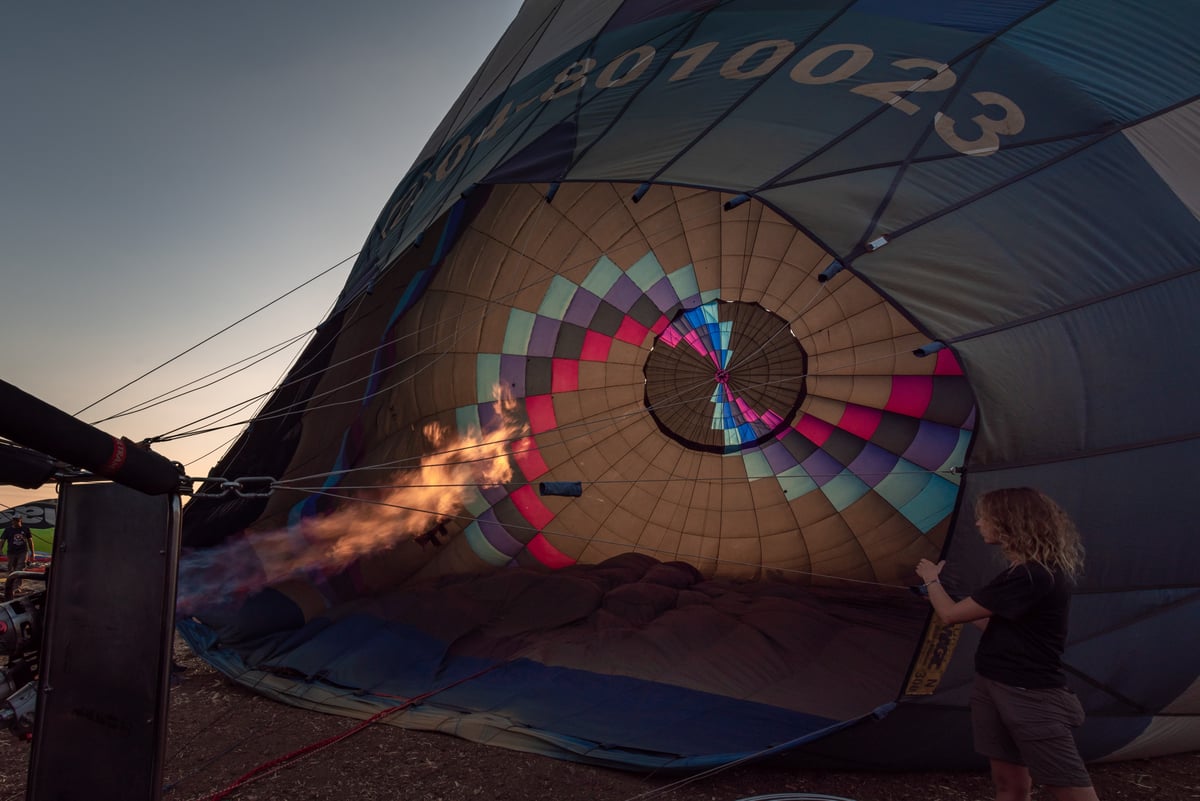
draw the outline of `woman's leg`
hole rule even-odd
[[[993,758],[990,760],[992,777],[996,792],[996,801],[1030,801],[1031,797],[1032,783],[1030,773],[1025,766]]]

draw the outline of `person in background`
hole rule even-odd
[[[29,529],[24,526],[22,516],[16,515],[0,535],[0,544],[6,549],[9,574],[25,569],[29,552],[32,547],[32,537]],[[14,580],[11,592],[15,593],[20,587],[21,579]]]
[[[985,543],[998,546],[1007,565],[992,581],[963,600],[955,601],[941,584],[940,575],[945,563],[922,559],[916,566],[936,615],[946,624],[971,623],[984,630],[975,657],[976,678],[970,703],[975,750],[989,758],[997,801],[1029,801],[1034,782],[1046,787],[1058,801],[1096,801],[1097,796],[1074,739],[1073,730],[1083,723],[1084,713],[1079,700],[1067,686],[1061,660],[1066,643],[1071,592],[1083,563],[1083,548],[1072,520],[1052,499],[1035,489],[1023,487],[995,490],[980,497],[975,505],[976,525]]]

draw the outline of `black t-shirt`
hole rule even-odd
[[[975,658],[976,671],[982,676],[1007,685],[1035,689],[1063,687],[1066,683],[1061,661],[1068,632],[1071,581],[1059,570],[1052,570],[1035,562],[1010,567],[970,597],[993,614],[981,639]]]
[[[29,529],[23,526],[9,525],[0,536],[0,541],[7,541],[7,549],[10,553],[23,551],[27,549],[30,535]]]

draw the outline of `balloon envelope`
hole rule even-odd
[[[1192,56],[1200,10],[1117,4],[635,2],[527,4],[382,210],[337,305],[283,386],[222,463],[223,475],[277,477],[271,497],[196,498],[186,512],[181,627],[195,648],[233,677],[286,701],[356,715],[399,706],[389,721],[607,765],[690,768],[787,748],[816,761],[900,768],[973,765],[965,717],[976,631],[932,626],[911,568],[921,557],[948,559],[947,584],[964,595],[1001,567],[973,532],[972,499],[995,486],[1037,485],[1065,506],[1083,530],[1089,560],[1073,604],[1067,668],[1090,716],[1079,737],[1087,758],[1146,756],[1200,748],[1200,647],[1176,636],[1194,625],[1197,595],[1185,468],[1200,456],[1192,401],[1200,381],[1189,369],[1200,298],[1200,66]]]

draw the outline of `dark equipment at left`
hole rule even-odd
[[[36,489],[54,477],[59,468],[58,462],[40,453],[27,449],[0,443],[0,485],[11,485],[27,489]]]
[[[92,801],[157,801],[161,796],[163,751],[165,745],[180,531],[181,493],[189,491],[181,466],[124,438],[112,437],[0,380],[0,435],[23,447],[0,446],[0,482],[33,489],[52,478],[59,483],[58,519],[51,564],[44,576],[19,571],[8,578],[43,578],[46,588],[14,596],[6,585],[6,600],[0,604],[0,651],[8,660],[0,670],[0,723],[32,741],[26,801],[85,799]]]
[[[33,450],[150,495],[177,493],[181,490],[181,472],[180,467],[160,455],[140,447],[128,439],[114,437],[73,417],[8,383],[0,380],[0,407],[5,410],[0,422],[0,435]]]

